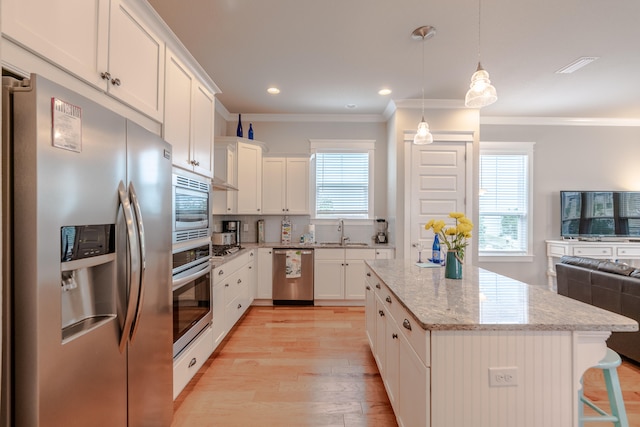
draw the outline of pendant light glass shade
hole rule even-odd
[[[484,70],[479,61],[477,71],[472,75],[470,87],[465,98],[465,106],[472,108],[481,108],[493,104],[497,99],[496,89],[491,84],[489,77],[489,73],[485,70]]]
[[[433,137],[429,130],[428,124],[423,117],[421,122],[419,123],[416,135],[414,137],[413,143],[417,145],[421,145],[430,144],[433,142]]]

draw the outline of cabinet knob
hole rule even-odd
[[[395,333],[393,333],[392,336],[393,339],[397,339],[398,337],[399,336]]]
[[[369,272],[367,272],[366,275],[367,277],[371,277],[371,273]]]
[[[239,284],[243,282],[241,281],[243,280],[239,279],[237,280],[237,284]]]
[[[104,80],[110,80],[111,78],[111,76],[109,72],[104,72],[100,74],[101,78]]]
[[[197,363],[197,359],[195,358],[196,357],[192,358],[188,365],[188,369],[189,368],[193,366]]]
[[[381,289],[381,285],[378,283],[377,282],[376,287],[377,289]]]
[[[385,300],[387,301],[385,302],[392,303],[392,300],[390,296],[387,296]]]
[[[366,290],[371,290],[370,286],[368,284],[366,287]]]
[[[381,317],[384,316],[384,312],[381,310],[379,310],[379,314]]]
[[[225,287],[229,287],[230,285],[227,283],[225,283]]]
[[[236,308],[240,309],[242,307],[241,304],[238,304],[238,307]]]
[[[409,323],[408,319],[404,319],[403,323],[403,327],[404,327],[409,330],[413,330],[412,329],[410,322]]]
[[[219,270],[218,275],[223,275],[224,273],[224,271],[223,270]]]
[[[116,78],[111,80],[112,85],[116,86],[120,86],[121,84],[121,82],[119,78]]]
[[[259,213],[260,209],[260,208],[258,208],[257,210]]]

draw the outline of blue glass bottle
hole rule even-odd
[[[250,126],[248,132],[248,139],[252,140],[254,139],[254,135],[252,127],[252,125],[250,122]]]
[[[241,114],[239,114],[239,116],[237,128],[237,137],[243,137],[243,131],[241,119]]]
[[[432,247],[432,255],[431,262],[437,264],[441,264],[441,250],[438,233],[434,235],[434,241]]]

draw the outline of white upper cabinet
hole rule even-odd
[[[262,207],[262,146],[238,142],[237,147],[238,174],[237,175],[238,192],[237,199],[237,214],[260,214]]]
[[[214,143],[214,125],[215,99],[213,94],[205,88],[173,52],[167,49],[165,83],[164,139],[173,145],[173,164],[177,166],[211,178],[213,177]]]
[[[40,0],[2,0],[2,34],[21,46],[118,99],[159,122],[163,119],[164,43],[136,14],[127,3],[121,0],[51,0],[44,2]]]
[[[309,159],[304,157],[266,157],[263,162],[263,214],[309,214]]]

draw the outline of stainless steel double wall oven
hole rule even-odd
[[[209,223],[210,217],[211,186],[209,181],[202,177],[184,172],[174,170],[173,179],[173,282],[173,352],[174,358],[210,324],[213,316],[211,293],[211,268],[210,263],[211,247]]]

